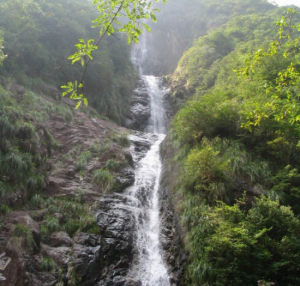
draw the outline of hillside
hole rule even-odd
[[[287,56],[284,48],[262,57],[252,67],[251,53],[263,54],[260,49],[268,50],[269,44],[278,38],[276,23],[284,14],[285,9],[278,9],[267,13],[236,17],[223,26],[198,39],[182,58],[174,74],[170,77],[171,97],[175,109],[179,110],[172,122],[168,141],[164,146],[168,176],[172,177],[171,172],[174,158],[179,169],[175,177],[179,178],[175,184],[167,181],[166,186],[174,197],[174,204],[185,232],[185,247],[189,254],[186,273],[187,285],[254,285],[260,281],[274,282],[279,285],[298,285],[299,244],[297,242],[299,238],[299,123],[290,119],[298,113],[298,107],[294,105],[293,113],[288,110],[289,101],[285,101],[287,94],[292,97],[290,105],[298,103],[298,76],[291,82],[283,81],[282,72],[288,70],[291,62],[297,61],[299,52],[298,42],[294,48],[287,47]],[[292,23],[299,23],[299,14],[292,17]],[[287,42],[298,37],[296,31]],[[248,61],[250,67],[242,70]],[[173,154],[167,151],[173,145]],[[284,27],[283,35],[289,29]]]

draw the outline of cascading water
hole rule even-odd
[[[164,262],[162,251],[160,245],[160,218],[158,193],[162,166],[159,149],[161,143],[165,137],[167,127],[167,123],[163,100],[165,90],[159,86],[159,78],[152,76],[143,75],[143,70],[139,60],[146,56],[146,40],[143,38],[140,45],[134,49],[132,59],[138,68],[145,83],[151,99],[151,116],[147,127],[145,131],[154,134],[149,136],[155,141],[144,158],[138,162],[135,174],[135,185],[128,190],[128,194],[136,199],[132,201],[137,211],[135,211],[136,231],[136,238],[135,245],[136,249],[131,270],[128,276],[136,281],[140,281],[142,286],[170,286],[167,268]]]

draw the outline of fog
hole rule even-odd
[[[300,0],[272,0],[268,2],[274,3],[280,6],[295,5],[300,7]]]

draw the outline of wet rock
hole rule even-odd
[[[150,149],[153,143],[156,138],[156,136],[152,134],[139,132],[135,132],[135,134],[131,134],[129,137],[130,140],[132,144],[132,150],[134,155],[133,157],[134,163],[136,163],[140,161],[146,154]]]
[[[141,281],[137,281],[133,280],[129,279],[131,280],[127,280],[125,284],[125,286],[142,286],[142,282]]]
[[[97,222],[101,235],[96,235],[81,233],[75,236],[73,240],[74,242],[72,260],[76,273],[82,278],[81,285],[90,286],[125,285],[126,277],[129,270],[133,247],[133,238],[134,220],[131,211],[126,208],[126,196],[114,194],[105,196],[99,201],[98,206]]]
[[[117,183],[116,184],[116,191],[120,192],[124,190],[128,187],[134,184],[135,179],[135,175],[133,170],[130,168],[124,168],[121,173],[117,174],[115,178],[116,178]]]
[[[64,246],[68,247],[72,246],[73,242],[72,240],[67,233],[63,232],[55,232],[57,233],[53,233],[50,238],[50,242],[49,243],[51,247],[55,247]]]
[[[41,253],[45,256],[47,256],[53,259],[57,264],[62,266],[67,264],[69,261],[69,254],[71,250],[69,247],[51,247],[47,245],[42,245],[41,249]]]
[[[102,259],[101,238],[98,236],[94,236],[86,234],[80,238],[76,241],[84,243],[85,244],[75,244],[73,248],[72,263],[78,277],[81,277],[81,281],[83,286],[91,285],[95,285],[95,281],[99,280],[101,276],[103,267]]]
[[[141,131],[145,129],[149,120],[151,115],[150,98],[149,94],[148,93],[147,87],[142,79],[141,79],[136,83],[136,88],[133,93],[130,112],[131,112],[131,116],[127,119],[126,123],[126,127],[131,128],[129,129],[139,130]]]

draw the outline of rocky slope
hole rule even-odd
[[[21,108],[26,108],[26,115],[21,119],[31,123],[40,134],[38,147],[36,153],[45,160],[37,172],[43,172],[45,178],[41,190],[12,192],[6,201],[7,209],[1,211],[0,248],[0,270],[7,281],[0,281],[0,285],[11,286],[15,285],[26,286],[68,285],[101,286],[115,285],[140,286],[141,282],[126,278],[130,267],[135,249],[134,243],[135,231],[134,215],[127,206],[130,198],[122,191],[134,183],[134,168],[151,147],[153,138],[149,135],[124,128],[106,120],[101,119],[92,108],[74,111],[74,103],[68,100],[60,101],[57,96],[35,95],[20,86],[11,86],[6,82],[5,95],[20,103]],[[169,271],[175,274],[171,277],[172,285],[180,285],[184,255],[176,250],[181,247],[177,234],[177,227],[168,198],[168,193],[164,187],[161,194],[163,200],[161,211],[163,216],[162,245],[167,254],[165,258],[170,266]],[[133,129],[144,130],[150,115],[150,99],[144,81],[139,80],[132,99],[132,116],[127,125]],[[31,94],[31,103],[23,106],[29,94]],[[172,114],[166,100],[167,114]],[[41,121],[37,116],[45,113]],[[132,134],[129,143],[128,134]],[[57,112],[62,107],[63,111]],[[53,94],[59,94],[57,90]]]
[[[64,104],[70,112],[70,118],[66,118],[66,114],[49,113],[46,120],[38,121],[31,115],[34,110],[27,109],[28,118],[23,119],[51,136],[54,146],[37,149],[38,154],[45,158],[46,177],[42,190],[36,190],[24,198],[22,193],[12,192],[11,196],[15,198],[8,203],[7,211],[1,213],[0,248],[1,272],[7,281],[0,281],[0,285],[10,286],[17,285],[23,286],[54,285],[105,285],[139,285],[139,282],[125,280],[130,263],[133,247],[133,217],[126,207],[122,207],[127,199],[120,193],[134,182],[134,163],[129,149],[130,143],[126,136],[133,132],[101,118],[91,109],[74,112],[72,102],[57,102],[51,98],[39,95],[40,100],[55,107]],[[139,159],[150,148],[151,143],[137,135],[132,143]],[[5,93],[21,102],[25,100],[27,91],[19,87],[20,92],[9,91]],[[36,111],[42,113],[42,107]]]

